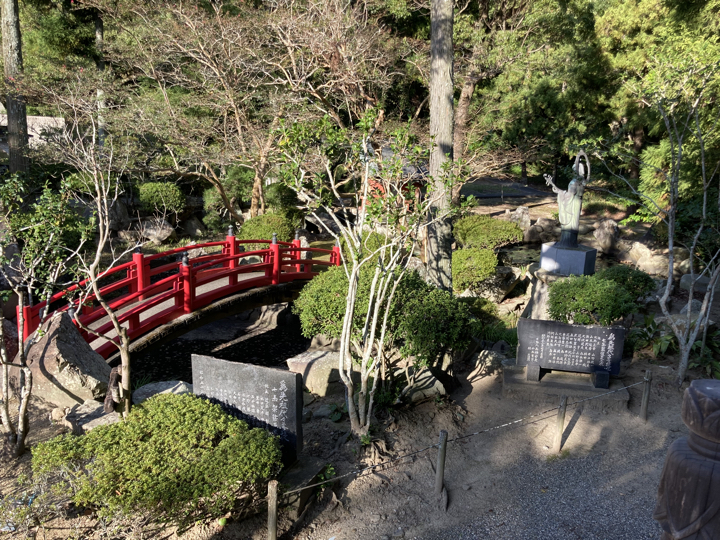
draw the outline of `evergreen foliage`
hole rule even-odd
[[[241,226],[239,231],[236,236],[241,240],[272,240],[273,233],[277,233],[277,237],[278,241],[289,242],[294,239],[294,229],[293,224],[287,216],[283,214],[268,213],[246,220]],[[268,247],[267,243],[253,244],[247,250],[264,249]]]
[[[620,264],[602,270],[596,274],[596,279],[603,280],[609,280],[623,288],[636,300],[643,298],[655,290],[658,287],[653,278],[646,273],[626,265]]]
[[[498,263],[497,257],[492,249],[488,249],[470,248],[453,251],[452,264],[453,286],[455,290],[462,291],[468,289],[473,290],[479,287],[481,283],[495,275],[495,270]]]
[[[610,325],[619,319],[629,314],[637,311],[638,307],[632,294],[627,291],[623,286],[610,279],[602,279],[595,275],[588,276],[574,276],[552,283],[549,288],[548,309],[549,316],[554,320],[566,323],[589,325]]]
[[[176,524],[183,530],[198,520],[221,516],[234,509],[244,510],[262,500],[266,491],[265,483],[280,470],[280,451],[277,439],[261,429],[248,429],[247,424],[224,413],[220,407],[193,395],[160,394],[135,407],[125,421],[111,425],[101,426],[82,436],[64,435],[37,445],[33,451],[32,465],[35,480],[50,486],[53,491],[69,496],[75,504],[95,509],[100,517],[108,519],[125,516],[135,513],[151,515],[155,519]]]
[[[186,200],[185,196],[177,185],[167,182],[147,182],[139,185],[139,199],[144,211],[158,215],[175,214],[181,213],[184,209],[186,204]]]
[[[521,242],[523,238],[523,233],[519,226],[514,222],[497,219],[484,215],[471,215],[458,219],[453,225],[453,234],[459,245],[464,248],[484,248],[494,250],[507,245]]]

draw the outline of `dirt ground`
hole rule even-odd
[[[617,413],[569,408],[561,459],[551,452],[556,412],[448,444],[445,481],[448,497],[447,511],[442,511],[433,493],[436,449],[430,449],[362,476],[340,479],[329,489],[318,491],[315,501],[298,522],[291,519],[287,510],[280,513],[280,532],[285,539],[426,538],[508,503],[509,486],[521,483],[523,464],[534,460],[549,476],[547,483],[552,485],[552,475],[590,456],[612,456],[616,478],[608,479],[607,496],[622,498],[627,493],[645,502],[654,500],[665,450],[675,438],[688,433],[680,418],[681,393],[674,384],[674,359],[669,358],[659,362],[629,361],[623,381],[627,386],[641,380],[647,367],[653,367],[654,379],[648,423],[638,418],[642,385],[630,389],[631,399],[627,412]],[[502,397],[502,375],[498,365],[473,365],[469,363],[460,368],[461,387],[447,399],[438,399],[379,413],[373,444],[364,447],[350,437],[347,419],[335,423],[326,418],[314,419],[305,425],[305,452],[332,464],[338,475],[423,449],[437,442],[440,429],[447,429],[450,439],[524,418],[550,408]],[[192,540],[266,538],[266,515],[261,514],[243,521],[198,525],[182,537]],[[90,515],[60,516],[33,529],[38,538],[103,538],[102,530]],[[49,408],[36,405],[32,409],[32,429],[29,440],[31,446],[63,431],[49,422]],[[29,471],[29,453],[18,460],[7,461],[0,474],[1,495],[20,492],[14,483],[19,474]],[[145,529],[145,533],[127,528],[115,538],[176,538],[173,530]],[[641,476],[636,469],[624,470],[624,462],[646,455],[651,456]],[[314,410],[339,400],[329,397],[316,400],[307,407]],[[24,538],[24,532],[0,534],[0,538]],[[646,505],[645,517],[650,523],[653,506]]]

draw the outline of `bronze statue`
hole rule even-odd
[[[690,431],[689,437],[678,438],[669,448],[658,489],[658,499],[653,518],[659,522],[663,530],[661,540],[707,540],[720,538],[720,380],[694,380],[685,392],[682,407],[682,418]]]
[[[567,191],[559,189],[554,183],[551,175],[545,175],[546,182],[557,195],[559,210],[559,218],[561,225],[561,236],[560,241],[556,243],[554,247],[576,248],[578,245],[577,238],[579,230],[579,220],[582,207],[582,199],[585,187],[590,178],[590,162],[584,151],[580,151],[573,166],[573,178],[568,187]],[[579,161],[582,155],[587,165],[587,175],[585,171],[585,165]]]

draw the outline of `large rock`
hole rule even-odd
[[[139,231],[143,237],[151,241],[156,245],[160,245],[168,239],[173,239],[177,236],[174,229],[165,219],[154,217],[152,218],[145,218],[140,221],[139,226]]]
[[[196,216],[191,216],[182,222],[180,226],[184,233],[193,238],[197,238],[205,236],[207,229],[203,224]]]
[[[523,237],[523,242],[526,244],[534,244],[541,243],[541,235],[544,231],[542,227],[537,225],[534,225],[524,230]]]
[[[88,400],[81,404],[75,405],[64,417],[61,421],[65,426],[69,428],[74,435],[82,435],[97,427],[105,425],[110,425],[120,421],[121,417],[117,412],[107,413],[103,412],[103,404],[93,400]]]
[[[598,223],[593,235],[597,241],[597,248],[603,253],[609,254],[617,250],[617,242],[619,238],[619,231],[617,222],[611,219],[603,219]]]
[[[296,373],[300,373],[303,377],[304,386],[311,392],[320,396],[344,394],[345,386],[341,379],[338,367],[338,353],[330,351],[308,351],[304,353],[288,359],[287,364],[290,371]]]
[[[689,291],[692,283],[695,281],[694,292],[704,293],[707,292],[711,279],[705,276],[699,277],[696,272],[694,277],[690,274],[683,275],[680,280],[680,288]],[[714,289],[716,293],[720,291],[720,279],[717,279]]]
[[[423,280],[427,280],[427,268],[420,258],[416,257],[411,257],[408,262],[407,267],[408,271],[412,271],[412,270],[416,271]]]
[[[311,213],[307,214],[305,218],[306,222],[313,224],[319,231],[321,233],[326,233],[329,231],[336,234],[340,234],[340,229],[332,217],[327,212],[319,211],[313,214]]]
[[[123,202],[116,200],[109,209],[109,228],[114,231],[126,230],[131,224],[131,219],[126,206]]]
[[[506,209],[505,219],[516,223],[523,231],[527,229],[531,226],[530,214],[529,213],[529,208],[524,206],[519,206],[513,213]]]
[[[496,275],[482,282],[476,291],[479,295],[492,301],[498,303],[501,301],[510,293],[520,280],[520,270],[512,267],[497,266],[496,271]]]
[[[557,226],[557,222],[555,220],[548,218],[539,218],[534,225],[541,228],[543,232],[553,232]]]
[[[336,338],[331,338],[327,336],[322,334],[318,334],[313,337],[310,345],[309,350],[314,351],[327,351],[338,352],[340,349],[340,339]]]
[[[27,359],[33,375],[33,394],[59,407],[71,407],[89,400],[97,400],[102,398],[106,392],[111,369],[103,358],[90,347],[77,330],[67,313],[57,313],[44,323],[41,328],[43,335],[31,348]]]
[[[17,326],[7,319],[2,320],[5,346],[8,359],[13,359],[17,354],[19,349],[18,344],[18,330]]]
[[[175,381],[165,381],[147,384],[134,391],[132,395],[132,402],[136,405],[140,404],[156,394],[175,394],[179,395],[193,392],[192,384],[181,381],[173,380]]]

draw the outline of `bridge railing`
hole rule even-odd
[[[338,246],[331,250],[300,246],[299,238],[290,243],[273,240],[239,240],[229,234],[224,241],[195,244],[161,253],[146,256],[138,250],[134,253],[132,261],[112,268],[98,278],[115,280],[100,288],[100,294],[118,317],[118,322],[127,330],[129,338],[133,339],[176,318],[201,308],[222,297],[250,288],[314,278],[313,265],[333,266],[342,264]],[[24,340],[36,330],[49,303],[51,312],[80,309],[79,320],[84,327],[92,328],[92,333],[81,329],[82,337],[93,346],[97,340],[105,341],[94,349],[106,359],[117,347],[106,339],[118,340],[113,323],[93,293],[87,295],[82,306],[71,297],[80,289],[89,286],[89,281],[85,280],[51,296],[50,301],[24,307]],[[221,251],[189,258],[188,251],[220,247]],[[174,255],[178,260],[152,267],[151,263]],[[300,257],[308,254],[331,255],[328,261]],[[267,244],[268,248],[245,251],[259,244]],[[245,279],[241,278],[246,274],[257,274]],[[127,292],[113,297],[125,288]]]

